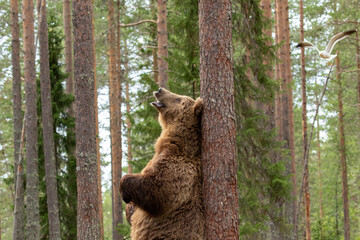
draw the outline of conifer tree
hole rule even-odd
[[[34,16],[33,1],[29,0],[23,0],[23,12],[24,22],[23,26],[24,38],[24,61],[25,65],[24,71],[26,95],[25,94],[26,110],[26,115],[25,120],[26,124],[25,128],[26,136],[26,197],[26,213],[27,219],[25,231],[25,238],[30,240],[33,239],[40,239],[39,206],[39,191],[38,168],[38,153],[36,144],[38,136],[37,131],[36,91],[35,53],[34,36]]]
[[[235,127],[234,96],[233,68],[232,55],[232,37],[231,4],[230,0],[221,1],[207,0],[201,0],[199,3],[199,27],[201,96],[204,101],[204,106],[202,118],[202,163],[203,185],[204,210],[205,217],[206,239],[237,239],[239,238],[237,178],[237,173]],[[223,160],[218,161],[219,158]]]
[[[14,146],[14,167],[15,197],[14,210],[14,216],[13,239],[18,240],[24,239],[24,221],[25,217],[24,198],[24,188],[23,183],[24,181],[22,160],[18,163],[20,157],[20,150],[22,126],[22,107],[21,86],[20,73],[21,75],[20,62],[20,48],[18,10],[18,0],[11,0],[11,26],[12,44],[11,48],[12,52],[12,61],[13,95],[13,112],[14,126],[13,124],[14,134],[13,138]]]
[[[95,101],[96,103],[95,88],[94,64],[95,62],[94,56],[93,15],[93,7],[91,1],[83,1],[73,0],[73,7],[74,46],[74,65],[76,116],[76,146],[77,168],[78,213],[77,216],[77,239],[83,240],[88,239],[100,239],[101,236],[100,199],[99,169],[97,147],[96,120]]]
[[[56,166],[55,167],[57,181],[59,205],[59,213],[61,228],[61,238],[66,239],[76,239],[76,225],[73,224],[76,217],[76,204],[73,204],[76,200],[77,193],[76,188],[76,160],[74,155],[75,143],[75,136],[73,132],[68,130],[74,128],[74,118],[71,117],[68,109],[72,104],[74,99],[73,95],[66,94],[63,85],[67,76],[62,70],[61,60],[62,42],[63,36],[61,35],[57,19],[52,12],[50,12],[49,21],[49,34],[48,38],[49,48],[49,57],[52,110],[53,116],[53,130]],[[39,163],[40,195],[40,212],[41,234],[44,238],[48,238],[50,233],[48,217],[47,200],[44,163],[44,150],[43,133],[41,121],[42,114],[40,97],[38,97],[38,131],[39,139],[38,143]],[[40,81],[37,82],[38,96],[40,96]]]

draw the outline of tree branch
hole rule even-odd
[[[319,108],[322,103],[323,97],[326,91],[328,82],[329,81],[331,72],[336,58],[334,58],[334,59],[331,66],[325,83],[323,91],[321,95],[320,100],[317,105],[316,108],[315,117],[314,115],[311,131],[308,143],[306,152],[303,159],[304,163],[303,173],[302,177],[301,184],[299,192],[298,203],[298,208],[296,209],[300,209],[300,206],[302,198],[301,198],[303,193],[304,187],[304,183],[305,171],[307,164],[308,166],[309,152],[310,146],[316,119],[317,119]],[[299,211],[297,211],[296,217],[298,220],[299,215]],[[293,233],[297,236],[297,231]],[[296,230],[296,227],[294,225],[294,231]],[[338,53],[337,51],[336,56]]]
[[[157,21],[155,20],[149,19],[147,20],[142,20],[138,22],[126,24],[120,24],[120,27],[130,27],[138,25],[144,23],[153,23],[157,24]]]

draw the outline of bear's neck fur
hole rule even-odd
[[[187,127],[183,125],[172,126],[163,129],[161,135],[158,139],[155,145],[155,150],[156,154],[166,153],[167,152],[171,152],[172,154],[176,153],[176,155],[181,156],[187,157],[188,159],[197,158],[201,158],[201,134],[198,126],[193,126]]]

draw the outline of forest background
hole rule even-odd
[[[239,228],[240,239],[277,239],[294,234],[312,239],[360,239],[360,156],[359,140],[360,94],[360,41],[358,32],[337,44],[333,52],[339,51],[339,62],[322,60],[314,49],[305,49],[306,77],[306,95],[302,91],[301,50],[295,47],[301,39],[300,21],[303,17],[305,39],[324,49],[331,36],[338,32],[358,28],[360,21],[359,0],[333,1],[256,1],[232,0],[234,81],[236,106],[238,158]],[[163,84],[158,57],[158,27],[156,23],[158,14],[158,4],[154,1],[121,0],[117,2],[93,0],[96,77],[98,104],[102,195],[103,233],[104,239],[114,239],[118,236],[129,237],[129,225],[125,222],[117,226],[113,210],[112,180],[114,159],[121,162],[122,173],[139,172],[153,155],[153,145],[161,130],[156,118],[156,111],[148,104],[153,101],[152,92]],[[74,136],[69,133],[74,126],[74,119],[68,109],[74,99],[72,94],[65,94],[66,80],[65,47],[64,14],[62,1],[51,1],[47,7],[47,18],[49,37],[49,54],[57,175],[61,235],[62,239],[75,239],[76,233],[76,169],[73,152],[75,141]],[[14,150],[14,129],[11,44],[11,2],[0,0],[0,93],[0,231],[0,239],[12,239],[14,222],[15,183]],[[168,49],[165,86],[172,91],[196,98],[200,95],[198,1],[192,0],[167,0],[166,6]],[[48,239],[50,234],[47,205],[42,130],[42,124],[38,122],[39,192],[41,239]],[[110,125],[111,101],[121,101],[121,126]],[[310,145],[307,170],[304,141],[303,95],[307,101],[307,134]],[[111,78],[116,71],[121,72],[119,79],[120,98],[111,99]],[[111,69],[110,56],[115,53],[110,50],[119,41],[120,56],[117,70]],[[40,83],[38,79],[37,114],[41,120]],[[19,26],[23,24],[22,2],[18,0],[19,10]],[[324,96],[319,109],[318,121],[313,121],[322,92]],[[35,14],[35,36],[39,31],[39,14]],[[25,87],[22,83],[22,113],[25,108]],[[346,194],[348,199],[348,218],[344,214]],[[121,134],[114,139],[111,133],[116,127]],[[111,149],[119,138],[121,149]],[[23,48],[23,30],[20,26],[20,42]],[[345,177],[347,181],[347,194],[343,193]],[[36,61],[36,71],[40,72],[38,55]],[[286,60],[287,53],[291,58],[291,62]],[[299,11],[303,3],[303,16]],[[112,34],[120,39],[110,39]],[[289,125],[286,131],[285,127],[287,119]],[[19,52],[23,60],[24,51]],[[25,65],[21,59],[21,70]]]

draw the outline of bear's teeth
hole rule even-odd
[[[152,102],[151,104],[156,107],[158,108],[162,108],[167,106],[161,102]]]

